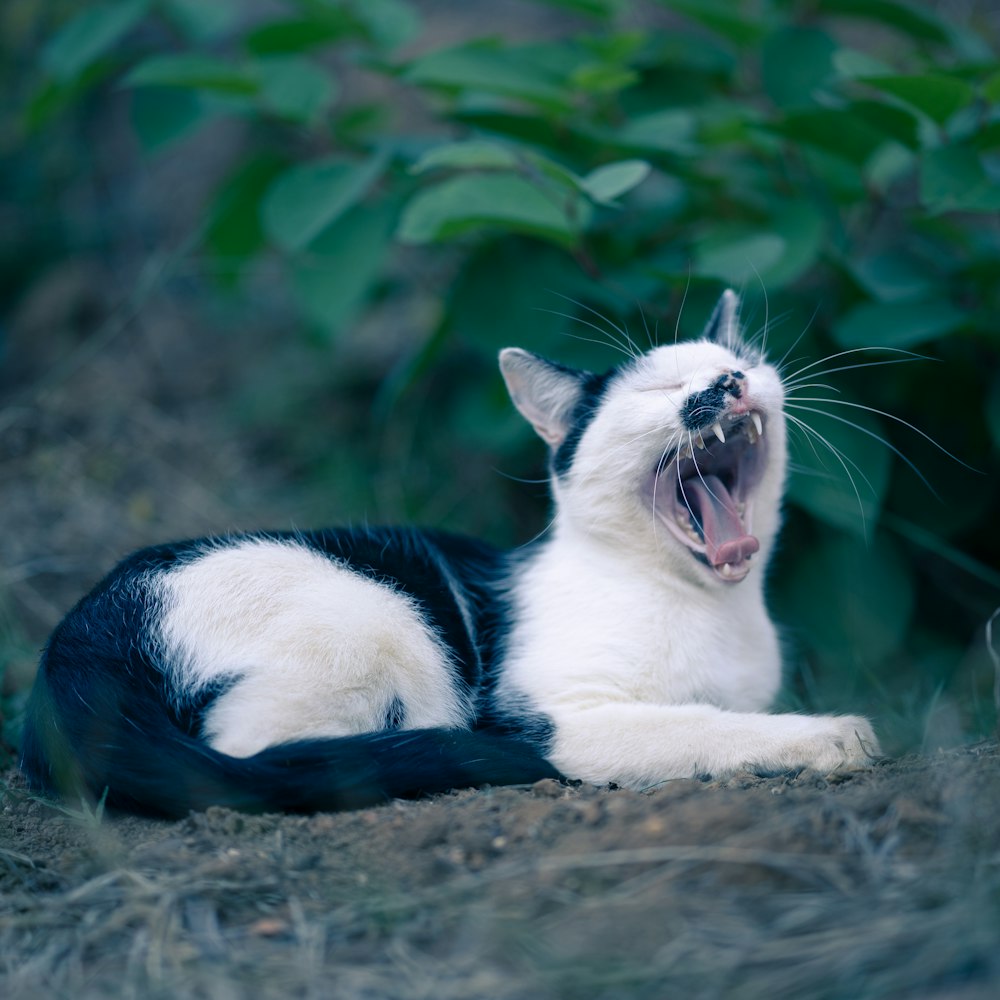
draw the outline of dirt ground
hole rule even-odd
[[[54,810],[27,795],[16,776],[8,775],[0,820],[0,995],[7,997],[208,997],[481,998],[846,997],[993,998],[1000,985],[1000,746],[986,744],[837,776],[739,777],[723,782],[674,781],[644,793],[543,781],[532,787],[473,790],[348,813],[308,816],[244,816],[216,808],[177,822],[96,817],[90,810]]]

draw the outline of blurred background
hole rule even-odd
[[[984,626],[1000,602],[1000,60],[1000,14],[991,0],[922,4],[899,0],[244,0],[5,0],[0,11],[0,663],[5,745],[16,746],[20,710],[46,635],[73,602],[131,548],[169,538],[240,529],[409,521],[473,533],[505,546],[530,540],[547,522],[543,448],[509,405],[496,369],[496,350],[512,344],[602,371],[620,360],[626,335],[640,347],[696,335],[723,287],[742,292],[745,324],[790,380],[794,451],[784,538],[770,581],[771,604],[786,633],[788,684],[782,707],[868,712],[893,753],[971,741],[995,732],[994,674]]]

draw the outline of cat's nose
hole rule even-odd
[[[737,399],[742,398],[746,380],[746,376],[743,372],[736,370],[731,370],[723,373],[717,383],[724,391]]]

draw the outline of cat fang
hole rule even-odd
[[[476,785],[523,784],[554,776],[642,789],[676,778],[867,766],[880,752],[871,724],[862,717],[767,713],[781,684],[781,643],[764,601],[764,573],[780,527],[787,456],[785,390],[778,372],[740,339],[737,296],[726,291],[699,340],[654,348],[603,374],[576,371],[515,347],[500,352],[500,369],[513,403],[547,445],[554,510],[550,531],[512,552],[434,529],[376,527],[249,533],[163,544],[132,554],[69,611],[46,645],[26,712],[20,764],[31,786],[51,794],[106,800],[107,808],[175,817],[215,805],[250,811],[331,811]]]

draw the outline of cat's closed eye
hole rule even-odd
[[[644,392],[675,392],[684,389],[684,383],[678,382],[662,385],[656,385],[640,387],[637,391]]]

